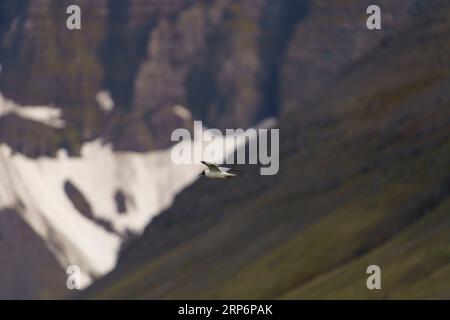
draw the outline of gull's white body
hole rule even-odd
[[[230,173],[225,172],[227,171],[223,171],[221,170],[220,172],[214,171],[212,171],[208,169],[206,169],[205,172],[205,176],[212,179],[224,179],[234,177],[237,175]]]
[[[237,176],[235,173],[227,172],[232,169],[228,168],[222,167],[219,167],[212,163],[207,163],[209,162],[202,161],[202,163],[208,167],[208,168],[204,170],[201,174],[208,178],[213,179],[224,179],[231,178]]]

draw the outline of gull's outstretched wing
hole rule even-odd
[[[224,168],[226,169],[225,172],[233,174],[244,174],[243,172],[234,168]],[[222,167],[219,168],[222,170]]]
[[[221,171],[217,165],[215,164],[204,161],[200,161],[205,165],[206,165],[211,172],[221,172]]]

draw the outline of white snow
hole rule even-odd
[[[254,127],[257,129],[269,129],[276,128],[277,124],[277,119],[274,117],[270,117],[263,120]]]
[[[20,106],[11,100],[5,98],[0,92],[0,118],[8,114],[12,113],[16,114],[21,117],[34,121],[43,123],[51,127],[60,128],[65,126],[65,122],[61,118],[62,113],[60,109],[52,107],[46,106]]]
[[[173,110],[174,114],[187,121],[193,120],[192,119],[192,115],[190,111],[186,108],[180,105],[175,105],[173,108]]]
[[[96,95],[96,100],[102,110],[106,112],[110,112],[114,107],[114,102],[111,96],[109,91],[105,90],[101,90],[103,91],[99,91]]]
[[[83,272],[82,287],[87,286],[95,277],[110,271],[115,265],[120,246],[127,231],[141,233],[152,218],[170,205],[177,193],[197,179],[199,174],[204,168],[203,164],[176,165],[171,160],[171,148],[143,153],[129,152],[115,152],[110,145],[97,140],[83,144],[80,157],[70,157],[65,150],[58,150],[56,158],[44,157],[33,159],[19,153],[13,153],[8,145],[0,143],[0,209],[13,208],[24,218],[44,241],[64,268],[74,264],[79,266]],[[0,93],[0,117],[10,113],[54,127],[64,126],[60,109],[46,106],[34,107],[20,106],[14,102],[5,98]],[[69,180],[80,191],[90,204],[94,216],[112,224],[115,232],[109,232],[90,219],[78,212],[65,192],[64,183]],[[182,141],[178,144],[192,144],[204,150],[209,144],[222,143],[224,138],[226,149],[223,156],[227,157],[245,142],[245,137],[237,136],[235,145],[227,142],[234,140],[234,136],[219,137],[210,142],[201,141],[206,137],[194,137],[194,141]],[[119,214],[114,194],[119,191],[125,195],[127,212]],[[174,110],[181,118],[190,119],[192,114],[182,106],[175,106]],[[106,95],[99,95],[106,110],[112,108],[113,102],[108,100]],[[201,160],[213,161],[207,157]]]
[[[97,140],[85,144],[82,148],[81,157],[69,157],[63,149],[59,151],[56,158],[44,157],[33,159],[20,154],[12,154],[8,145],[0,145],[0,208],[15,208],[46,242],[64,267],[74,263],[81,267],[87,280],[84,285],[90,284],[90,275],[101,275],[111,270],[115,265],[122,238],[118,235],[107,231],[79,213],[65,193],[64,188],[65,181],[69,180],[79,189],[91,205],[94,216],[109,221],[120,234],[124,234],[128,230],[140,233],[153,217],[171,204],[176,194],[197,179],[199,172],[204,169],[202,164],[180,165],[173,164],[170,157],[170,149],[142,153],[128,152],[114,152],[111,147]],[[114,196],[119,189],[126,195],[127,212],[123,215],[118,212]],[[193,144],[201,144],[204,149],[209,143],[195,140]],[[229,155],[235,149],[228,149],[225,154]],[[238,137],[238,146],[245,141]],[[214,139],[212,143],[220,143],[219,139]],[[191,141],[181,141],[180,143],[191,143]],[[234,139],[234,137],[226,137],[223,139]]]

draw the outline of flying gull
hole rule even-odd
[[[199,175],[200,176],[204,175],[205,177],[213,179],[226,179],[234,177],[241,173],[243,173],[235,169],[223,167],[219,167],[215,164],[204,161],[201,161],[202,163],[208,167],[208,168],[202,171]]]

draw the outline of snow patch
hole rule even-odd
[[[111,112],[114,107],[114,102],[111,96],[109,91],[103,90],[101,91],[99,91],[96,95],[96,100],[100,107],[104,112]]]
[[[171,148],[143,153],[131,152],[114,152],[110,144],[103,144],[99,139],[83,144],[80,157],[70,157],[65,150],[58,150],[56,158],[44,157],[33,159],[17,153],[13,154],[9,146],[0,144],[0,208],[15,208],[45,241],[65,269],[70,264],[78,264],[84,272],[84,285],[89,285],[92,276],[102,275],[114,268],[120,246],[128,232],[141,233],[154,216],[170,206],[176,194],[195,181],[203,168],[203,164],[175,165],[171,160]],[[80,191],[91,206],[93,216],[111,224],[115,232],[109,232],[98,223],[79,213],[64,190],[65,181],[70,181]],[[124,196],[127,212],[120,212],[115,197],[119,191]],[[198,140],[179,142],[198,144],[205,148],[211,143],[222,143],[218,138],[210,142]],[[237,137],[235,148],[240,146],[245,142],[245,137]],[[228,148],[225,153],[227,157],[234,152],[234,148]],[[235,136],[226,136],[222,139],[235,139]]]
[[[11,100],[7,99],[0,92],[0,118],[8,114],[15,114],[23,118],[34,121],[43,123],[49,126],[57,128],[61,128],[65,126],[65,121],[61,119],[62,113],[61,109],[56,108],[47,106],[20,106]]]
[[[192,115],[190,111],[184,107],[180,105],[175,105],[173,108],[173,110],[174,114],[187,121],[191,121],[192,119]]]

